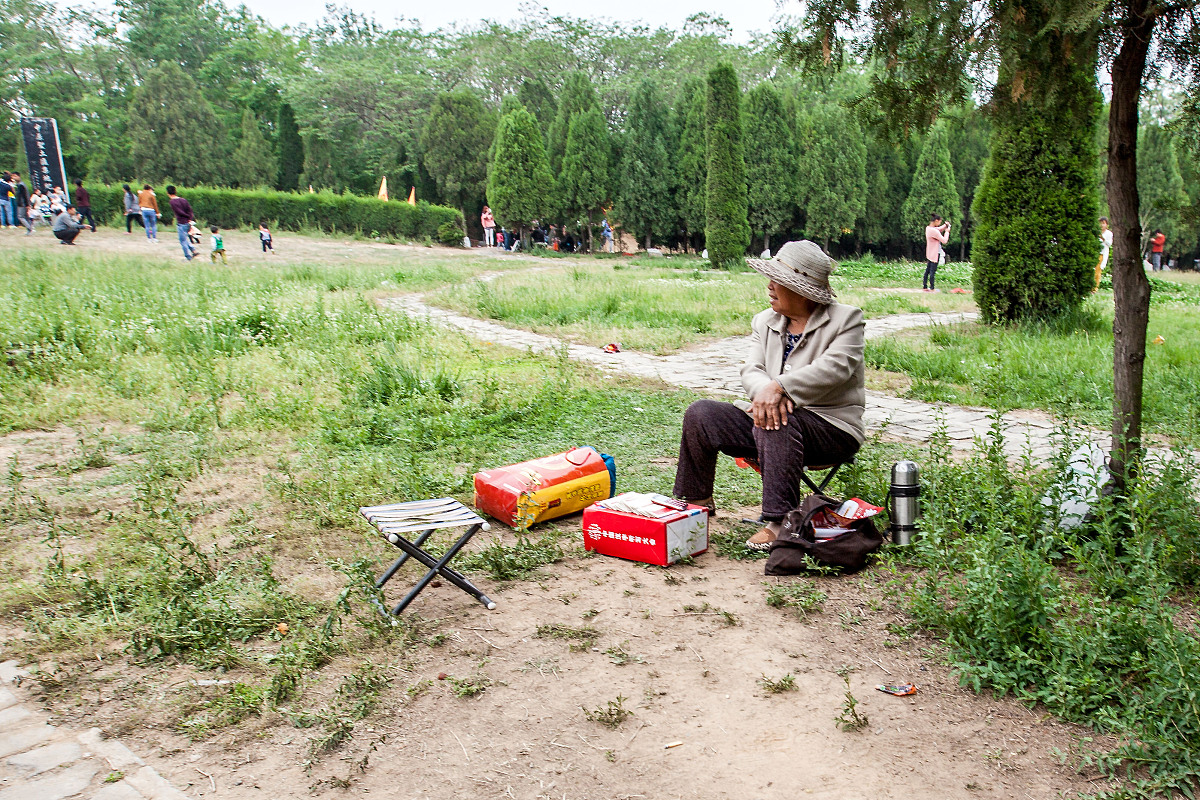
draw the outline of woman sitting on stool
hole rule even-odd
[[[770,307],[753,317],[750,351],[741,371],[742,385],[752,402],[729,403],[704,399],[692,404],[685,413],[674,493],[677,497],[715,510],[712,495],[718,453],[754,460],[760,465],[763,485],[762,518],[765,526],[745,543],[753,550],[767,550],[777,536],[784,515],[799,505],[804,464],[825,465],[849,461],[864,441],[864,321],[860,308],[835,303],[828,277],[836,265],[818,245],[808,240],[783,244],[774,260],[747,259],[750,266],[767,277]]]

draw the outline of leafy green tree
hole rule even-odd
[[[912,177],[908,161],[903,147],[894,144],[881,137],[872,136],[867,138],[866,181],[867,190],[865,197],[864,212],[858,223],[858,231],[860,239],[880,249],[886,255],[890,255],[898,247],[906,243],[905,229],[901,220],[901,211],[908,194]]]
[[[498,126],[487,183],[487,199],[498,221],[518,229],[525,247],[529,246],[528,235],[530,222],[545,217],[553,184],[542,137],[538,129],[536,118],[522,106],[502,117]]]
[[[929,223],[931,213],[937,213],[952,224],[952,230],[958,226],[961,218],[959,197],[948,146],[948,135],[945,125],[939,124],[934,126],[926,137],[916,167],[909,193],[903,205],[901,217],[905,238],[911,242],[924,242],[923,232]]]
[[[806,216],[805,234],[810,239],[821,242],[827,252],[832,241],[853,230],[866,208],[866,144],[858,124],[846,110],[839,106],[824,104],[813,109],[807,121],[808,134],[799,170],[805,176],[806,190],[804,201]]]
[[[489,150],[495,138],[497,117],[473,91],[464,88],[436,97],[430,111],[422,136],[423,162],[433,177],[443,198],[461,210],[466,218],[468,208],[485,194]]]
[[[1140,223],[1144,236],[1147,240],[1154,229],[1161,229],[1166,236],[1166,252],[1174,257],[1190,249],[1192,242],[1183,241],[1186,228],[1182,215],[1189,202],[1178,160],[1174,134],[1169,130],[1154,123],[1141,127],[1138,139],[1138,184],[1140,203]]]
[[[225,175],[225,180],[235,186],[245,188],[269,186],[277,174],[276,162],[270,147],[260,129],[253,111],[246,109],[243,114],[241,139],[230,160],[231,174]]]
[[[598,108],[592,108],[574,117],[571,122],[563,164],[559,193],[564,205],[563,209],[570,219],[582,218],[586,223],[589,251],[593,250],[593,224],[608,197],[607,187],[609,183],[609,144],[607,140],[607,125]]]
[[[517,95],[522,104],[534,114],[538,121],[540,129],[546,134],[555,118],[557,110],[557,104],[551,91],[541,79],[530,79],[522,82]]]
[[[295,191],[299,189],[299,179],[304,166],[304,152],[303,143],[293,109],[289,103],[282,103],[279,108],[276,127],[276,148],[278,169],[276,177],[276,188],[283,191]]]
[[[671,198],[672,175],[667,146],[668,132],[666,105],[653,81],[645,80],[639,86],[633,98],[627,119],[627,135],[621,168],[621,186],[615,212],[622,225],[642,239],[647,249],[651,247],[653,239],[669,232],[676,217]]]
[[[212,108],[206,99],[192,88],[190,81],[176,63],[168,61],[151,70],[131,101],[129,135],[133,159],[141,176],[154,181],[170,178],[186,186],[201,183],[221,183],[225,172],[223,134]]]
[[[707,151],[705,137],[705,84],[699,79],[691,79],[681,91],[676,106],[679,123],[679,138],[674,160],[676,181],[675,201],[686,243],[695,245],[694,239],[697,234],[703,234],[706,223],[705,211],[707,174]]]
[[[568,75],[559,96],[555,117],[548,130],[546,138],[546,147],[550,169],[554,175],[560,175],[572,116],[598,106],[595,90],[589,77],[584,72],[574,72]]]
[[[741,101],[737,75],[729,63],[721,63],[708,73],[705,111],[707,164],[705,240],[710,262],[714,267],[725,268],[744,259],[750,236],[746,176],[740,115]]]
[[[749,219],[751,230],[763,236],[764,249],[770,249],[771,236],[781,231],[790,218],[797,196],[796,166],[794,160],[795,145],[792,136],[792,130],[786,119],[781,95],[771,83],[763,83],[748,92],[743,102],[744,146],[747,175]]]

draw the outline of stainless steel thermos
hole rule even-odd
[[[891,485],[889,493],[891,524],[891,535],[893,543],[899,545],[906,545],[918,534],[916,523],[919,513],[919,498],[920,494],[919,467],[915,462],[905,460],[894,463],[891,472]]]

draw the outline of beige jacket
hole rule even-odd
[[[760,312],[752,319],[751,350],[741,370],[742,383],[748,397],[752,398],[771,381],[777,381],[796,406],[806,408],[854,437],[861,444],[866,436],[862,419],[865,405],[864,334],[865,326],[861,309],[836,303],[819,308],[809,319],[801,339],[783,364],[787,318],[769,309]],[[737,406],[748,411],[751,404],[739,400]]]

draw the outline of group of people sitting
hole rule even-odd
[[[18,173],[2,172],[0,176],[0,226],[25,226],[27,235],[32,235],[38,222],[48,224],[64,244],[72,244],[85,219],[93,233],[97,229],[91,213],[90,196],[79,179],[75,181],[76,203],[72,203],[66,191],[60,186],[52,186],[47,192],[35,186],[31,192]]]

